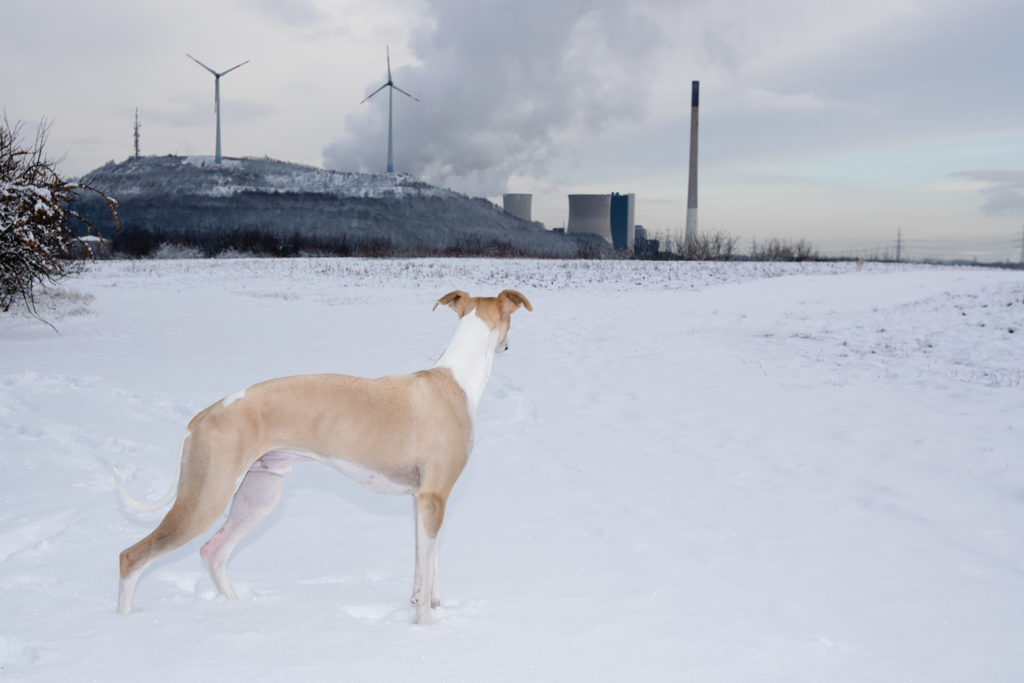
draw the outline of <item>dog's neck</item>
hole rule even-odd
[[[456,381],[466,394],[470,415],[475,417],[476,409],[490,376],[497,339],[498,331],[490,328],[473,310],[462,317],[450,343],[433,366],[449,368],[452,372]]]

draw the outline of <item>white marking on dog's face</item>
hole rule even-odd
[[[245,390],[241,390],[223,399],[222,403],[222,407],[227,407],[236,401],[242,399],[245,394]]]
[[[499,339],[495,349],[495,353],[502,353],[508,351],[510,346],[507,331],[504,337]]]
[[[508,335],[510,327],[510,320],[507,318],[503,318],[498,321],[497,325],[493,328],[493,332],[496,333],[497,339],[495,347],[495,353],[503,353],[509,349]]]

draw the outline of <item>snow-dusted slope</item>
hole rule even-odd
[[[111,163],[87,175],[86,180],[123,199],[159,192],[193,194],[203,196],[226,197],[244,192],[314,193],[346,197],[374,198],[411,196],[449,198],[460,196],[449,190],[429,185],[406,173],[357,173],[328,170],[270,159],[248,158],[224,158],[220,165],[214,163],[211,156],[166,156],[131,159],[119,164]]]
[[[101,263],[46,302],[60,335],[30,318],[0,317],[0,679],[7,681],[831,681],[1014,681],[1023,669],[1024,501],[1024,273],[977,269],[792,265],[454,260],[241,260]],[[436,297],[454,288],[493,294],[505,286],[523,290],[536,308],[513,319],[510,352],[498,358],[479,412],[475,451],[451,498],[440,545],[441,607],[434,627],[412,626],[413,535],[409,500],[372,494],[322,466],[295,467],[278,510],[239,549],[228,568],[242,601],[219,599],[196,551],[208,534],[157,561],[143,576],[130,617],[116,615],[117,553],[155,527],[159,514],[137,516],[121,506],[110,471],[119,465],[136,497],[156,498],[173,482],[183,427],[196,410],[260,379],[294,373],[337,371],[374,376],[426,367],[438,356],[456,324],[450,310],[430,311]]]
[[[577,257],[582,244],[588,256],[610,251],[610,246],[590,235],[557,236],[539,224],[520,221],[484,199],[472,198],[427,184],[407,174],[366,174],[337,172],[268,159],[226,159],[218,166],[211,158],[166,156],[135,159],[109,164],[86,175],[83,181],[118,200],[122,231],[116,232],[103,199],[86,193],[73,207],[105,237],[132,254],[139,234],[151,241],[245,250],[247,243],[298,244],[298,251],[326,251],[343,255],[384,253],[410,255],[463,254]]]

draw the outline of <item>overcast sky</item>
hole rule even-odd
[[[213,77],[185,56],[187,51],[220,72],[248,58],[251,62],[221,79],[223,152],[227,156],[264,156],[341,170],[383,170],[386,159],[387,98],[382,93],[364,105],[359,101],[385,81],[385,45],[390,45],[394,82],[422,100],[395,97],[395,168],[468,194],[499,199],[502,192],[534,193],[534,217],[553,227],[566,222],[569,192],[636,192],[638,221],[656,234],[682,230],[685,218],[691,80],[701,80],[699,228],[733,233],[744,246],[753,238],[806,238],[823,246],[894,241],[898,229],[909,240],[965,238],[1008,248],[1007,258],[1018,258],[1024,217],[1024,3],[1008,0],[711,1],[609,0],[365,0],[179,0],[174,3],[36,0],[5,5],[0,57],[0,103],[10,121],[53,121],[48,150],[71,176],[131,155],[134,107],[142,122],[142,154],[212,155],[214,146]]]

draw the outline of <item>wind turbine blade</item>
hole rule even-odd
[[[396,90],[405,95],[413,99],[418,102],[420,102],[419,98],[416,97],[396,86],[395,87],[392,83],[392,87]]]
[[[230,68],[220,74],[222,76],[248,63],[251,60],[247,60]]]
[[[386,82],[385,84],[381,86],[361,101],[360,104],[364,103],[389,85]]]
[[[386,46],[387,66],[387,76],[388,82],[391,82],[392,78],[391,72],[390,61],[389,46]]]
[[[187,56],[205,69],[211,73],[216,76],[219,75],[215,71],[194,57],[187,53],[186,52],[186,56]]]

